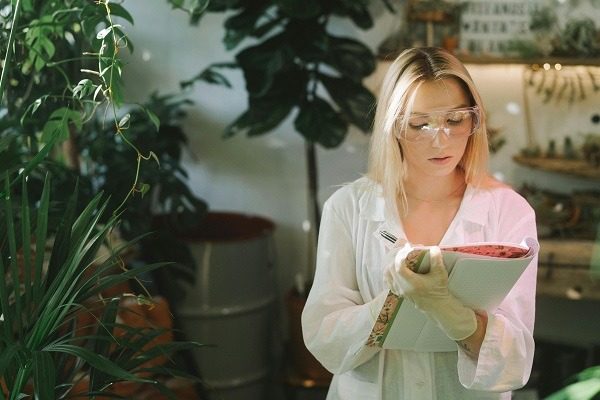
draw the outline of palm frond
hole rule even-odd
[[[43,399],[68,397],[79,375],[89,378],[89,385],[82,395],[91,396],[95,393],[108,397],[120,398],[113,390],[114,384],[124,381],[151,384],[166,397],[175,398],[172,391],[152,377],[159,366],[169,360],[170,355],[178,351],[199,346],[195,343],[160,343],[161,336],[169,333],[167,328],[154,326],[132,327],[118,322],[117,317],[123,310],[120,297],[103,298],[102,293],[113,286],[124,283],[140,275],[167,265],[167,263],[150,264],[126,270],[119,257],[132,243],[121,244],[112,249],[109,255],[98,259],[98,251],[119,221],[114,216],[105,221],[102,217],[109,203],[101,193],[95,196],[81,212],[77,211],[76,191],[69,199],[57,230],[48,225],[48,211],[51,203],[50,178],[46,177],[39,202],[32,205],[27,190],[26,177],[22,177],[20,198],[11,194],[12,187],[6,174],[4,185],[4,198],[0,200],[0,278],[0,303],[2,310],[0,333],[0,375],[8,389],[8,399],[15,400],[25,395]],[[79,318],[83,314],[95,315],[92,321],[82,327]],[[28,382],[33,384],[33,392],[25,393],[25,386]],[[94,333],[81,335],[92,328]],[[0,393],[0,400],[4,398],[6,393]]]

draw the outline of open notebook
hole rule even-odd
[[[493,312],[507,295],[539,250],[539,245],[534,238],[527,238],[520,244],[498,243],[478,243],[459,246],[440,246],[444,262],[449,274],[449,290],[468,307]],[[454,351],[457,347],[456,343],[450,339],[423,313],[417,309],[411,301],[398,296],[390,291],[380,311],[367,342],[367,345],[393,349],[406,349],[418,351]],[[423,273],[429,269],[429,247],[417,247],[407,255],[408,266],[415,271]]]

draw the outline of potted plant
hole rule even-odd
[[[363,30],[373,27],[373,20],[368,8],[370,2],[365,0],[357,1],[338,0],[325,2],[314,0],[297,0],[285,1],[263,0],[251,2],[236,0],[231,1],[211,1],[207,8],[207,12],[232,12],[224,23],[225,32],[224,43],[228,51],[247,44],[236,53],[234,62],[213,64],[182,85],[187,86],[199,81],[231,86],[221,70],[225,68],[239,68],[243,74],[248,100],[247,109],[226,128],[225,138],[242,133],[252,137],[270,132],[292,114],[294,121],[294,128],[305,140],[305,155],[307,170],[308,215],[311,222],[309,263],[295,290],[291,291],[288,297],[292,335],[298,342],[291,345],[293,349],[304,348],[301,336],[299,318],[314,272],[314,251],[320,220],[320,209],[318,199],[318,172],[315,147],[335,148],[343,142],[351,124],[366,132],[370,131],[374,115],[375,97],[361,82],[375,69],[375,56],[367,46],[354,38],[331,34],[331,24],[334,16],[347,19]],[[317,365],[316,373],[299,366],[307,374],[320,375],[324,370]],[[385,5],[391,10],[391,5],[384,0]]]
[[[600,366],[597,365],[589,367],[578,373],[567,381],[565,387],[544,398],[547,400],[592,400],[597,398],[600,394]]]
[[[122,205],[112,209],[90,180],[80,179],[79,187],[73,183],[82,175],[76,157],[87,154],[76,146],[78,137],[84,136],[101,107],[110,112],[113,130],[122,141],[129,142],[124,132],[130,127],[131,114],[119,112],[123,103],[120,78],[122,64],[118,54],[128,42],[120,27],[112,21],[115,15],[131,21],[130,15],[121,5],[104,1],[94,3],[76,0],[68,3],[19,0],[2,5],[2,23],[11,30],[0,34],[8,39],[0,82],[0,153],[5,173],[0,211],[0,299],[2,303],[0,375],[2,382],[0,397],[14,399],[33,393],[39,398],[89,397],[104,393],[112,394],[120,381],[147,382],[172,399],[177,396],[157,379],[158,375],[182,375],[181,371],[166,364],[152,362],[174,351],[198,346],[194,343],[160,342],[165,329],[154,326],[140,327],[123,326],[115,319],[123,310],[121,296],[104,298],[100,294],[112,286],[158,268],[162,264],[149,264],[133,269],[124,269],[120,254],[129,244],[111,248],[107,255],[98,259],[98,251],[107,241],[108,234],[117,228]],[[92,333],[83,338],[77,336],[80,326],[77,322],[81,313],[93,315]],[[135,157],[127,168],[137,171],[143,158],[157,158],[154,153],[143,154],[131,143]],[[134,175],[128,195],[147,192],[149,188],[139,181],[139,173]],[[83,392],[73,393],[74,386],[85,377],[89,379]],[[92,76],[77,83],[70,81],[83,71]],[[158,125],[156,114],[142,108],[149,119]],[[141,302],[152,301],[143,295],[136,298]]]

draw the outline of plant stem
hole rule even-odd
[[[19,17],[21,0],[16,0],[14,8],[11,29],[9,36],[6,55],[2,68],[2,72],[0,78],[0,103],[2,103],[4,96],[4,90],[8,76],[9,67],[12,60],[12,53],[13,47],[15,26],[17,25]]]
[[[311,251],[309,255],[308,270],[308,277],[311,281],[314,276],[314,272],[317,240],[320,226],[320,208],[318,202],[318,168],[316,154],[316,147],[314,142],[305,141],[305,156],[306,160],[308,183],[308,194],[307,198],[308,202],[308,211],[311,224],[309,234],[310,247]]]

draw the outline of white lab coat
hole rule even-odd
[[[522,387],[529,379],[534,353],[533,328],[534,323],[537,258],[532,261],[508,296],[494,313],[489,315],[487,329],[478,360],[474,361],[461,351],[432,353],[397,350],[385,350],[364,346],[387,293],[383,278],[384,260],[387,251],[384,241],[378,233],[383,228],[402,240],[406,239],[402,226],[386,206],[381,187],[367,178],[362,178],[337,190],[324,204],[318,248],[316,274],[302,317],[303,334],[307,347],[334,376],[326,400],[428,400],[509,399],[511,390]],[[468,185],[458,212],[441,241],[442,245],[495,241],[520,243],[526,236],[537,237],[534,211],[523,198],[510,188],[502,186],[489,189],[481,189]]]

